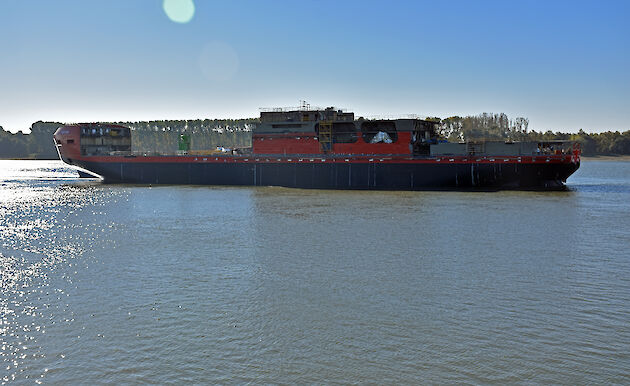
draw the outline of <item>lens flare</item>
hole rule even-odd
[[[193,18],[195,11],[195,6],[193,0],[163,0],[163,7],[164,11],[171,21],[178,23],[187,23]]]

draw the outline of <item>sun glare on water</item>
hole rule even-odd
[[[163,7],[164,11],[171,21],[178,23],[187,23],[193,18],[195,11],[195,6],[193,0],[163,0]]]

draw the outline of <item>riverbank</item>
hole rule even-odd
[[[54,160],[59,160],[59,157],[51,158],[43,157],[45,158],[29,157],[10,157],[8,158],[0,157],[0,160],[21,160],[25,161],[34,160],[43,160],[47,161]]]
[[[591,161],[622,161],[627,162],[625,161],[630,161],[630,155],[601,155],[597,156],[581,156],[581,160],[586,162]]]

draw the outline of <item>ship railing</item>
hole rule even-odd
[[[407,119],[411,119],[415,120],[422,119],[420,115],[416,114],[395,114],[393,115],[360,115],[360,117],[366,120],[388,120]]]
[[[259,112],[276,112],[281,113],[281,112],[304,111],[325,111],[325,108],[318,106],[314,106],[309,105],[305,106],[301,106],[281,107],[263,107],[259,108]],[[344,113],[348,112],[349,110],[345,108],[340,108],[334,107],[334,111],[338,112],[340,111]]]
[[[248,148],[232,148],[225,150],[210,149],[200,150],[179,150],[167,152],[153,151],[143,151],[139,150],[129,151],[111,151],[105,154],[112,156],[135,156],[139,157],[158,156],[181,156],[185,155],[196,156],[206,156],[231,155],[248,154]]]
[[[538,145],[536,149],[533,153],[537,155],[539,154],[550,155],[565,155],[569,154],[578,155],[581,153],[580,146],[579,142],[574,141],[570,140],[552,140],[548,141],[538,141]]]
[[[111,156],[157,156],[172,155],[176,155],[177,153],[176,152],[170,153],[161,152],[155,151],[140,151],[136,150],[134,151],[110,151],[108,154]]]
[[[302,111],[315,111],[324,110],[323,108],[315,106],[310,106],[310,105],[307,107],[303,106],[291,107],[263,107],[259,108],[260,113],[261,112],[281,112]]]
[[[508,144],[521,143],[533,143],[537,144],[536,148],[532,151],[531,155],[554,155],[575,154],[576,152],[581,153],[579,143],[573,140],[516,140],[496,138],[480,137],[476,137],[463,141],[457,143],[461,144],[465,144],[469,153],[474,154],[484,153],[486,145],[489,143],[498,143],[500,142]]]

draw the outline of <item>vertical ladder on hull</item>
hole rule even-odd
[[[333,125],[332,121],[326,120],[328,121],[319,121],[319,130],[318,137],[320,146],[320,150],[325,153],[332,150],[332,129]]]

